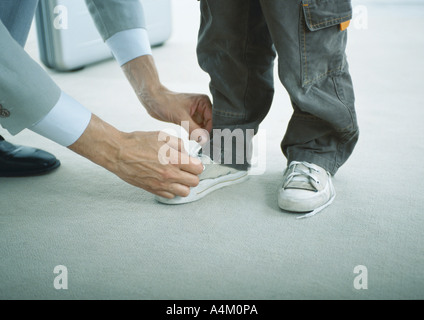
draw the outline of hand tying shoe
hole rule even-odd
[[[210,157],[206,155],[196,153],[192,156],[198,158],[203,162],[204,170],[199,176],[200,182],[198,186],[192,188],[188,197],[182,197],[178,196],[172,199],[156,196],[156,200],[165,204],[182,204],[196,201],[204,197],[214,191],[223,187],[243,182],[248,179],[248,170],[239,170],[216,163]]]

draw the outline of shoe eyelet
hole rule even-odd
[[[319,179],[318,181],[316,181],[317,184],[321,184],[320,183]]]

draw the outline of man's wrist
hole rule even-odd
[[[125,134],[99,118],[93,114],[89,124],[80,138],[73,144],[68,147],[71,150],[75,152],[110,171],[114,172],[116,169],[116,164],[119,162],[121,146],[121,141],[125,138]]]
[[[30,130],[39,134],[61,145],[66,147],[74,143],[83,133],[89,124],[91,117],[91,112],[77,101],[65,93],[62,92],[58,101],[56,104],[45,117],[30,127],[29,128]]]
[[[146,55],[137,58],[123,65],[122,68],[127,78],[134,90],[137,96],[149,95],[153,95],[158,93],[164,88],[160,81],[159,77],[154,61],[153,57],[150,55]]]

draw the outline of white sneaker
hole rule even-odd
[[[189,196],[185,197],[176,196],[175,198],[171,199],[158,196],[155,197],[157,201],[166,204],[182,204],[197,201],[214,191],[223,187],[243,182],[248,179],[248,171],[239,170],[216,163],[208,155],[201,155],[197,157],[200,158],[204,167],[204,171],[199,176],[200,182],[198,186],[191,188]]]
[[[304,162],[292,161],[284,173],[283,182],[278,193],[278,203],[280,208],[286,211],[301,213],[308,213],[297,218],[304,218],[312,216],[324,209],[332,203],[336,195],[334,187],[332,183],[331,176],[326,170],[314,164]]]

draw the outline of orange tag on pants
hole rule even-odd
[[[342,31],[346,30],[349,26],[350,24],[350,20],[340,23],[340,30]]]

